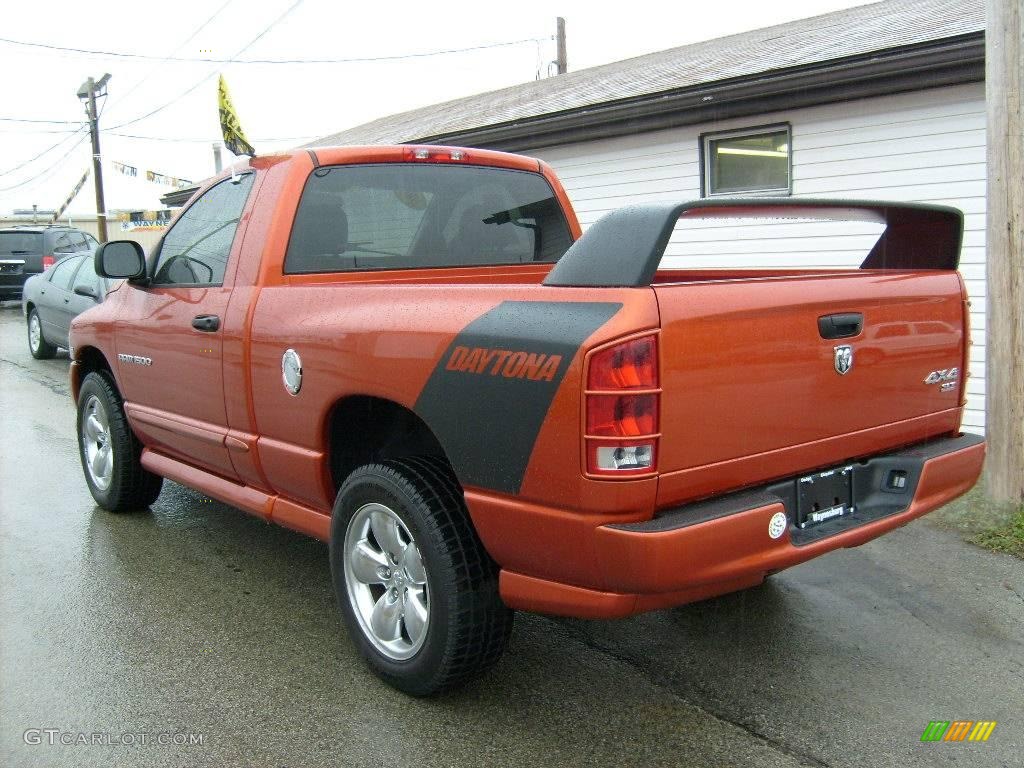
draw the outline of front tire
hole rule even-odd
[[[43,335],[40,318],[37,310],[34,308],[30,310],[27,320],[27,330],[28,344],[31,355],[36,359],[50,359],[54,358],[57,352],[57,348],[46,341]]]
[[[513,614],[498,597],[498,569],[473,530],[460,489],[446,462],[425,457],[385,461],[360,467],[349,476],[339,492],[333,513],[330,547],[331,568],[336,594],[351,636],[374,672],[389,684],[411,695],[424,696],[453,688],[484,672],[500,658],[511,634]]]
[[[93,498],[100,507],[112,512],[119,512],[145,509],[155,501],[161,490],[163,479],[143,468],[140,461],[142,447],[128,425],[119,393],[107,375],[93,371],[85,377],[79,393],[77,426],[80,456],[86,480]]]

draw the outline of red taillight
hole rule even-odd
[[[656,336],[646,336],[620,343],[593,353],[588,363],[585,427],[585,454],[588,473],[605,476],[628,476],[648,474],[655,472],[656,447],[659,430],[659,404],[660,396]]]
[[[465,161],[469,159],[467,151],[463,149],[444,148],[434,147],[409,147],[404,149],[403,154],[404,161],[425,162],[441,163],[448,162],[458,162]]]
[[[596,353],[591,357],[588,378],[588,390],[652,388],[656,387],[658,378],[656,346],[655,337],[645,337],[626,342]]]
[[[658,396],[655,394],[612,396],[602,394],[587,396],[587,434],[597,436],[634,437],[657,433],[657,416]]]
[[[55,262],[55,257],[52,255],[42,255],[42,267],[43,271],[47,270],[53,266]]]

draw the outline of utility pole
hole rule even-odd
[[[557,17],[557,31],[556,35],[557,47],[557,56],[556,60],[557,74],[565,74],[567,71],[567,53],[566,42],[565,21],[564,17]]]
[[[106,212],[102,176],[102,170],[99,133],[96,100],[97,95],[106,95],[106,85],[111,77],[110,73],[106,73],[97,82],[91,77],[78,89],[77,96],[86,103],[86,112],[89,119],[93,160],[93,172],[97,213],[98,239],[102,244],[108,240]]]
[[[1022,41],[1022,3],[1018,0],[986,0],[987,216],[986,438],[988,443],[986,466],[988,496],[994,502],[1024,503],[1024,122],[1021,91],[1024,78],[1024,45]]]

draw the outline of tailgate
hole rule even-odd
[[[959,368],[964,357],[963,302],[958,274],[949,271],[891,272],[873,271],[655,285],[661,316],[662,408],[661,473],[694,468],[868,430],[935,414],[946,414],[932,430],[948,431],[958,426],[960,394]],[[805,469],[858,456],[858,451],[847,453],[841,443],[822,449],[820,460]],[[876,439],[872,451],[881,451],[907,441],[901,432],[899,437]],[[760,476],[749,481],[768,480],[773,473],[768,465]]]
[[[955,209],[928,205],[855,201],[762,198],[632,206],[607,214],[574,243],[545,280],[545,285],[624,286],[655,291],[659,308],[660,411],[658,448],[659,504],[700,497],[837,464],[958,430],[962,398],[966,308],[958,267],[963,215]],[[735,269],[708,271],[658,269],[680,217],[723,219],[769,219],[788,227],[793,219],[869,222],[880,231],[858,269]],[[798,241],[798,248],[818,247],[814,238]]]

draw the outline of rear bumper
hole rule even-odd
[[[590,529],[590,541],[578,542],[595,556],[602,584],[581,586],[504,570],[500,576],[501,596],[510,607],[537,612],[593,618],[613,618],[702,599],[756,585],[768,575],[839,548],[858,546],[941,506],[970,489],[980,476],[985,448],[982,438],[970,434],[932,441],[857,463],[854,483],[857,513],[802,531],[794,527],[796,479],[660,513],[650,521],[596,525]],[[909,481],[903,493],[881,490],[893,468],[908,472]],[[786,515],[787,527],[779,538],[769,536],[769,523],[778,512]]]
[[[0,273],[0,300],[11,300],[20,299],[22,295],[24,284],[31,275],[26,273]]]

